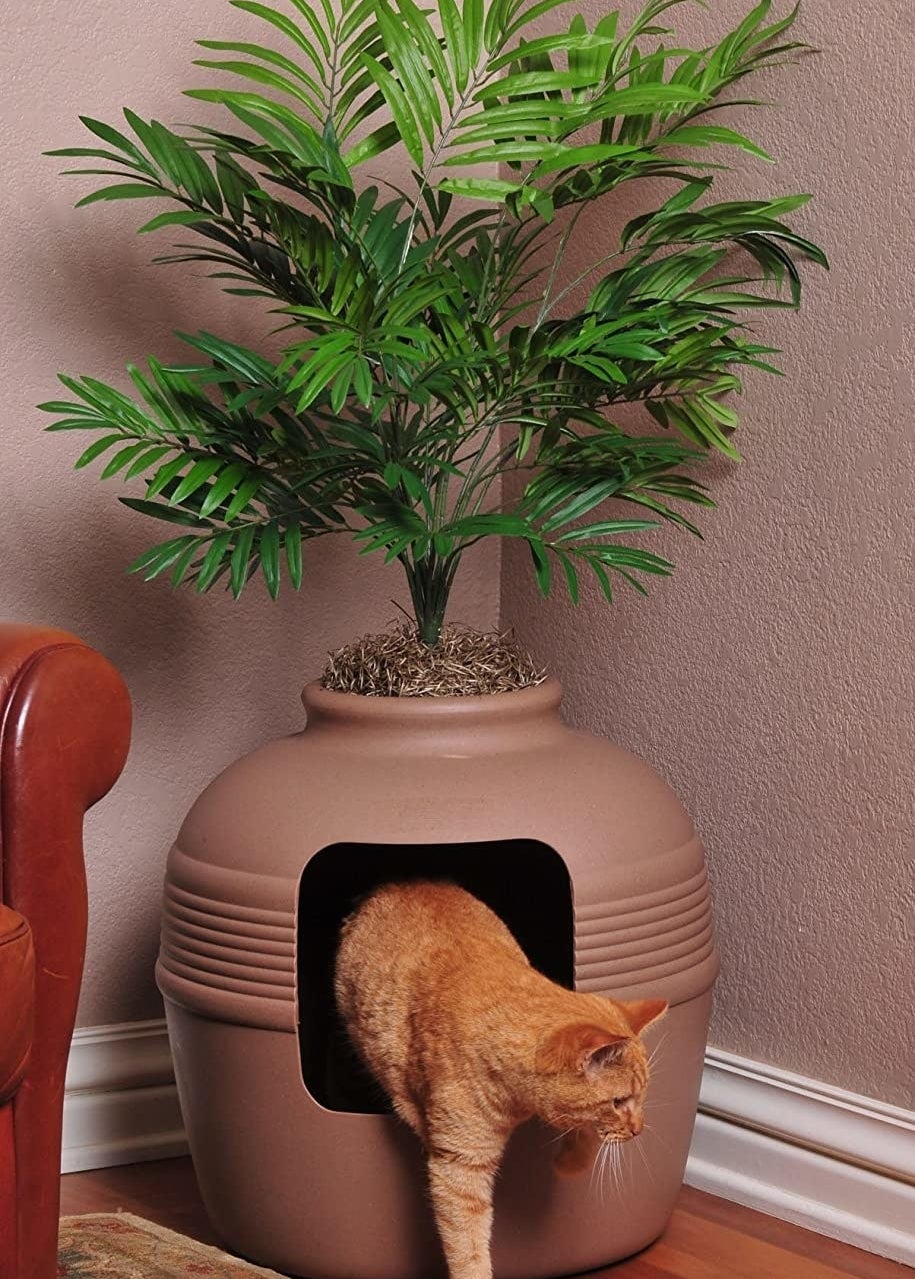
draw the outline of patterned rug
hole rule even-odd
[[[257,1267],[128,1213],[69,1216],[61,1220],[57,1279],[231,1279],[282,1279],[273,1271]]]

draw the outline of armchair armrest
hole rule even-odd
[[[38,627],[0,623],[0,902],[22,915],[31,928],[35,955],[34,1032],[24,1077],[0,1126],[0,1190],[5,1182],[14,1185],[14,1220],[4,1220],[4,1205],[0,1202],[0,1237],[6,1236],[6,1248],[0,1248],[0,1279],[54,1279],[57,1273],[56,1255],[63,1089],[84,961],[87,911],[82,832],[84,812],[110,789],[124,765],[130,738],[130,702],[124,683],[110,662],[67,632]],[[15,1258],[10,1275],[4,1271],[4,1251]],[[11,1165],[13,1177],[3,1174],[3,1163]]]

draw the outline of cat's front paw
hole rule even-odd
[[[560,1176],[576,1176],[590,1168],[593,1164],[600,1143],[597,1135],[593,1128],[574,1130],[561,1138],[559,1151],[554,1160],[554,1169]]]

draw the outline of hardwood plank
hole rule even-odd
[[[588,1272],[587,1279],[681,1279],[676,1272],[661,1265],[656,1258],[657,1244],[636,1256],[596,1271]],[[576,1279],[573,1275],[570,1279]]]
[[[775,1275],[795,1276],[805,1279],[848,1279],[848,1273],[824,1264],[815,1256],[808,1256],[801,1261],[796,1249],[786,1249],[720,1224],[713,1226],[701,1218],[682,1211],[677,1213],[663,1240],[655,1246],[654,1255],[681,1279],[711,1279],[724,1275],[740,1275],[742,1279],[771,1279]]]
[[[664,1238],[641,1254],[593,1274],[588,1279],[913,1279],[914,1270],[757,1212],[685,1187]],[[65,1215],[122,1210],[133,1212],[206,1243],[219,1243],[207,1220],[189,1159],[176,1159],[69,1175],[62,1178],[62,1211]]]
[[[219,1240],[209,1224],[189,1158],[165,1160],[68,1175],[61,1178],[61,1215],[124,1211],[131,1212],[208,1244],[220,1244]]]
[[[682,1187],[679,1205],[694,1215],[714,1224],[731,1226],[754,1238],[761,1239],[792,1249],[798,1247],[798,1237],[811,1236],[816,1239],[815,1256],[821,1261],[856,1279],[895,1279],[915,1273],[908,1267],[834,1239],[806,1232],[794,1224],[688,1187]]]

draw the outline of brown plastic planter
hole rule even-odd
[[[312,1279],[434,1279],[445,1272],[425,1192],[422,1154],[411,1132],[387,1112],[377,1089],[353,1070],[333,1008],[331,979],[336,932],[353,899],[377,882],[412,875],[446,875],[478,894],[505,918],[535,964],[557,980],[619,997],[664,996],[672,1008],[659,1027],[645,1133],[623,1151],[623,1177],[613,1186],[554,1176],[552,1133],[531,1124],[520,1130],[509,1147],[497,1192],[493,1254],[497,1279],[537,1279],[586,1271],[642,1249],[664,1229],[680,1185],[692,1130],[717,961],[702,850],[678,799],[645,763],[608,742],[570,729],[560,720],[560,685],[552,679],[537,688],[480,698],[375,699],[306,687],[307,729],[236,762],[211,784],[191,810],[169,858],[158,982],[165,998],[181,1101],[202,1193],[216,1229],[237,1252],[276,1269]]]

